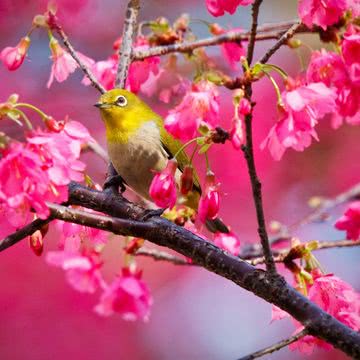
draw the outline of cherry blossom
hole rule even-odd
[[[233,232],[225,233],[221,233],[219,232],[215,234],[214,239],[214,243],[219,247],[225,250],[231,254],[235,256],[238,256],[240,251],[240,241],[238,237]]]
[[[297,151],[302,151],[311,144],[312,138],[318,139],[315,127],[319,120],[326,114],[335,110],[336,106],[335,102],[336,98],[335,92],[323,83],[319,82],[299,86],[284,92],[282,96],[283,105],[280,108],[281,115],[280,119],[271,129],[267,137],[261,145],[262,149],[267,146],[275,160],[280,160],[286,149],[291,147]]]
[[[360,201],[355,201],[350,204],[342,217],[341,217],[336,221],[335,226],[338,230],[342,230],[346,231],[347,239],[355,240],[359,239],[360,235]]]
[[[161,172],[156,174],[153,179],[149,189],[149,193],[155,204],[166,209],[167,207],[172,208],[176,202],[177,192],[175,178],[175,173],[177,169],[177,162],[174,160],[169,160],[165,169]]]
[[[146,284],[141,278],[141,272],[134,272],[128,268],[124,268],[121,275],[114,280],[109,286],[105,288],[99,303],[95,308],[95,312],[103,316],[109,316],[115,313],[120,313],[123,319],[132,321],[140,319],[146,321],[148,320],[152,303],[152,298],[149,290]]]
[[[244,6],[246,6],[252,4],[254,0],[206,0],[206,5],[208,10],[212,15],[216,17],[224,15],[225,12],[232,14],[234,13],[239,5]]]
[[[231,42],[226,42],[222,44],[221,45],[221,50],[224,57],[228,62],[231,67],[231,68],[235,70],[240,61],[241,57],[245,56],[246,55],[246,51],[243,47],[241,43]],[[217,24],[211,24],[210,29],[211,33],[215,35],[219,35],[224,34],[228,32]],[[230,31],[240,31],[243,29],[238,28],[234,28]]]
[[[19,43],[16,47],[7,47],[2,50],[0,54],[0,58],[8,69],[8,70],[13,71],[19,68],[22,64],[26,56],[28,49],[30,45],[30,39],[27,35],[26,37],[22,38]]]
[[[344,13],[347,8],[347,0],[300,0],[298,8],[300,18],[304,24],[311,28],[313,25],[317,25],[321,27],[326,31],[327,26],[331,25],[337,22]]]
[[[198,128],[202,123],[212,128],[218,124],[219,116],[219,105],[218,92],[215,86],[208,82],[200,82],[192,85],[192,88],[184,97],[181,103],[169,112],[168,116],[165,119],[165,127],[173,136],[186,142],[196,136]]]
[[[55,78],[58,82],[62,82],[67,79],[69,75],[75,71],[78,65],[71,55],[64,49],[60,45],[56,39],[52,37],[49,44],[51,52],[51,57],[53,62],[49,79],[47,83],[47,87],[50,88]],[[84,64],[89,67],[93,65],[94,61],[81,53],[77,51],[77,55]]]
[[[66,273],[67,280],[73,288],[80,292],[94,293],[99,288],[104,288],[105,284],[100,272],[101,263],[99,261],[98,255],[94,253],[87,255],[74,252],[60,251],[49,251],[46,255],[46,260],[48,264],[62,268]]]

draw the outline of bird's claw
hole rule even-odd
[[[159,217],[164,213],[165,209],[161,208],[162,209],[147,210],[146,209],[142,215],[141,215],[139,220],[144,222],[148,220],[153,217]]]
[[[112,175],[114,176],[109,176],[106,180],[103,186],[103,189],[106,190],[114,186],[120,187],[120,191],[121,193],[125,192],[126,188],[124,183],[125,183],[124,179],[119,175]]]

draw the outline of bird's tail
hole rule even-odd
[[[213,233],[219,232],[224,233],[229,233],[229,230],[227,226],[223,223],[221,219],[217,218],[216,218],[212,220],[208,219],[206,221],[206,226],[209,231]]]

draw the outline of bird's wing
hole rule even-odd
[[[183,145],[181,142],[173,138],[173,136],[167,132],[163,126],[161,126],[160,131],[161,142],[164,149],[168,153],[169,158],[173,158],[174,156]],[[183,172],[185,165],[189,164],[189,159],[186,153],[182,149],[176,157],[178,163],[178,167],[181,172]],[[194,183],[194,187],[201,195],[201,190],[199,178],[194,168],[194,178],[193,176]]]

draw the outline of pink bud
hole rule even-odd
[[[188,166],[185,166],[183,173],[182,172],[180,183],[181,181],[180,190],[181,194],[185,195],[192,190],[193,184],[193,167],[190,165],[186,165]]]
[[[157,173],[154,177],[150,186],[149,193],[155,204],[161,207],[166,208],[171,208],[175,205],[177,192],[176,187],[175,177],[174,176],[177,169],[177,164],[176,160],[169,160],[167,165],[165,169],[161,173]]]
[[[219,193],[217,189],[219,185],[215,183],[215,176],[212,172],[208,172],[206,178],[205,191],[200,200],[198,210],[199,219],[204,223],[209,219],[212,220],[216,218],[218,214],[219,208]]]
[[[233,122],[233,126],[230,132],[230,139],[232,143],[232,144],[236,150],[239,150],[244,143],[245,142],[245,138],[244,134],[243,125],[240,119],[234,119]]]
[[[30,38],[27,36],[21,39],[19,43],[16,47],[7,47],[2,50],[0,54],[0,58],[8,69],[8,70],[13,71],[19,68],[23,62],[25,58],[28,49],[30,45]]]
[[[37,256],[39,256],[42,254],[43,250],[43,236],[41,231],[40,230],[36,230],[29,238],[29,243],[30,247]]]
[[[64,121],[57,121],[52,117],[50,116],[45,119],[45,123],[48,129],[54,132],[60,132],[64,129],[65,125]]]
[[[239,106],[239,110],[238,108],[239,114],[246,116],[251,112],[251,105],[249,101],[245,98],[242,98],[240,101]]]

